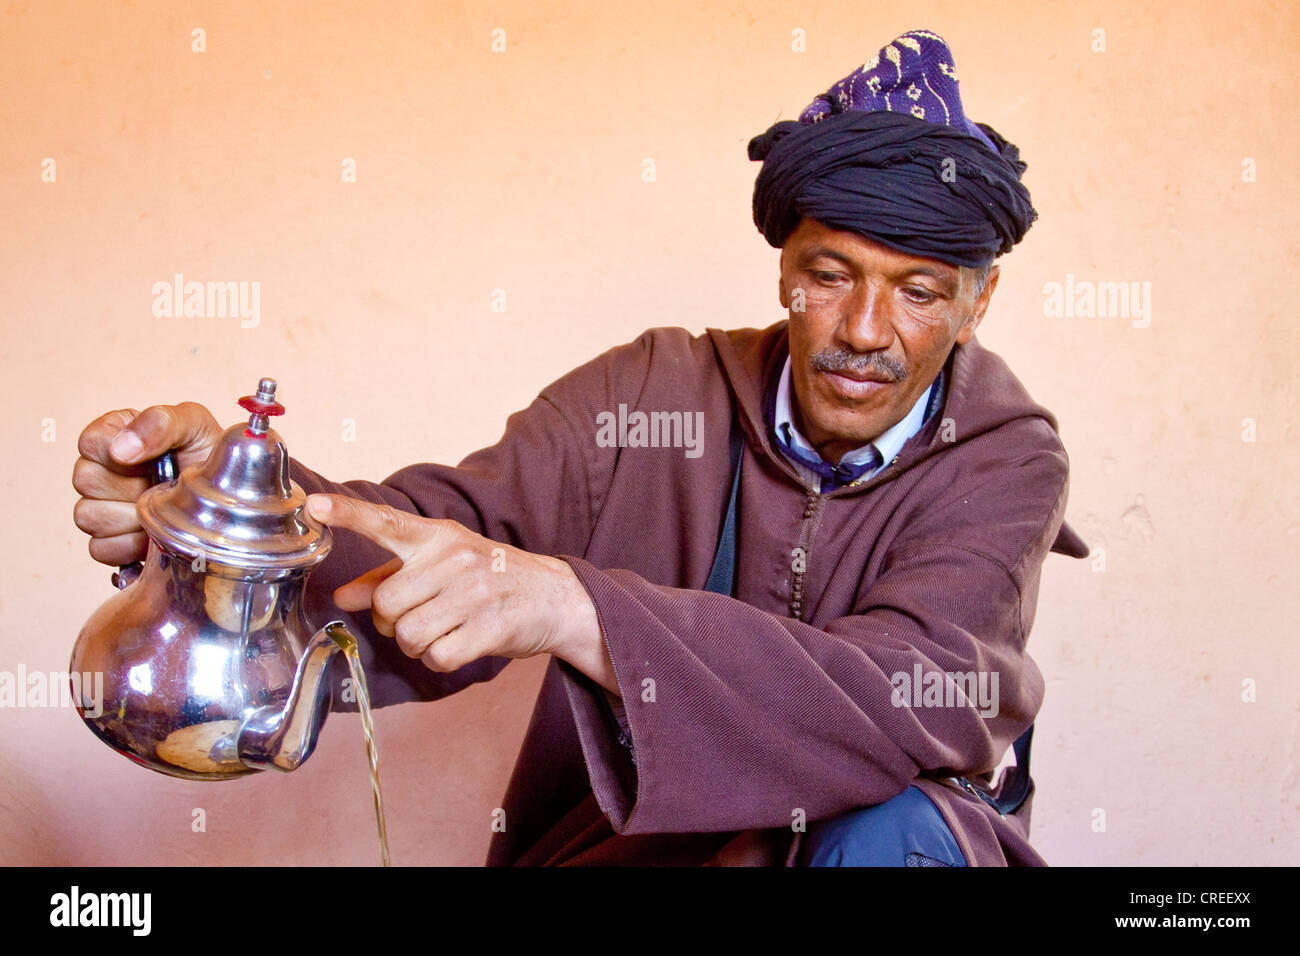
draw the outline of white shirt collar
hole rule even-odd
[[[931,393],[934,387],[933,381],[903,419],[869,443],[844,454],[840,463],[847,465],[859,464],[871,458],[871,449],[873,445],[880,454],[883,467],[891,462],[909,438],[920,430]],[[774,425],[780,435],[791,446],[807,457],[819,461],[824,460],[800,432],[794,422],[792,411],[792,390],[791,359],[787,357],[779,382],[774,414]],[[820,477],[797,461],[786,457],[809,485],[820,487]],[[878,468],[858,480],[864,480],[877,473]]]

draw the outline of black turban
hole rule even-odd
[[[930,31],[916,30],[901,35],[807,106],[797,121],[779,122],[749,142],[749,158],[764,161],[754,187],[754,221],[770,244],[781,248],[804,215],[832,228],[854,232],[900,251],[967,267],[983,267],[1019,242],[1037,216],[1020,178],[1026,168],[1017,149],[989,126],[970,121],[963,111],[952,52],[942,38]]]
[[[983,267],[1019,242],[1037,216],[1020,176],[1026,168],[1017,149],[989,126],[978,124],[998,150],[965,133],[902,113],[843,111],[809,125],[793,121],[780,122],[749,142],[749,159],[764,161],[753,190],[754,221],[772,247],[781,247],[805,215],[831,228],[854,232],[902,252],[968,267]]]

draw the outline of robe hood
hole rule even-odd
[[[830,493],[838,497],[859,494],[892,480],[930,458],[964,442],[1023,419],[1041,419],[1059,437],[1058,423],[1051,411],[1034,401],[1001,357],[980,345],[975,336],[965,345],[955,344],[946,362],[947,383],[942,408],[902,448],[893,463],[872,478]],[[784,458],[774,447],[763,414],[767,384],[778,374],[788,354],[788,319],[764,329],[707,330],[732,394],[748,444],[776,462]],[[1090,547],[1068,523],[1063,523],[1051,551],[1077,558],[1087,558]],[[951,419],[957,424],[954,440],[946,441],[939,435],[943,419]],[[1063,444],[1058,450],[1065,455]]]

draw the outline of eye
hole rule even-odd
[[[926,289],[919,287],[907,287],[903,290],[905,295],[915,303],[923,305],[929,304],[939,299],[938,295]]]
[[[814,271],[813,276],[820,282],[827,285],[833,285],[837,284],[839,279],[843,278],[842,274],[835,272]]]

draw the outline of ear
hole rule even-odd
[[[997,285],[1000,273],[1000,266],[992,265],[983,289],[973,304],[972,312],[956,336],[956,343],[964,345],[970,341],[986,312]]]
[[[779,266],[780,271],[778,285],[779,300],[782,308],[788,310],[790,307],[790,297],[786,288],[784,277],[784,260],[785,256],[784,249],[782,249]]]

